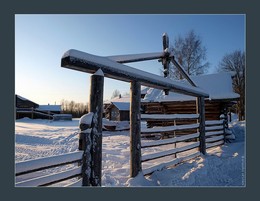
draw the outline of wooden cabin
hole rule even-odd
[[[239,98],[239,94],[233,93],[231,73],[219,73],[217,74],[212,74],[196,76],[190,77],[197,85],[199,87],[209,94],[209,98],[205,99],[205,120],[219,120],[221,115],[228,111],[231,106],[236,103]],[[164,95],[164,91],[150,88],[147,93],[142,102],[142,105],[146,114],[196,114],[196,98],[191,96],[174,93],[170,92],[169,95]],[[161,126],[165,126],[166,122],[154,121],[148,121],[147,124],[148,127]],[[178,125],[184,124],[187,122],[175,122]],[[168,122],[167,121],[167,125],[174,125],[174,122]],[[183,80],[182,82],[185,84],[190,84]]]
[[[30,100],[18,95],[15,95],[16,99],[16,119],[18,119],[26,117],[33,119],[38,119],[36,118],[45,119],[50,119],[56,114],[61,114],[61,105],[40,105]]]
[[[130,117],[130,103],[128,102],[111,102],[107,108],[106,109],[107,113],[106,118],[107,118],[112,121],[129,121]]]

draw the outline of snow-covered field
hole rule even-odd
[[[102,146],[103,150],[102,173],[102,186],[109,187],[136,186],[176,186],[180,187],[189,186],[245,186],[246,173],[245,140],[245,121],[240,122],[235,119],[230,123],[230,127],[237,139],[230,143],[226,143],[225,145],[207,150],[207,154],[183,163],[174,167],[168,168],[158,171],[147,177],[140,175],[133,179],[129,178],[129,160],[130,156],[129,141],[129,131],[125,130],[115,132],[103,131],[103,142]],[[33,120],[25,118],[16,121],[15,126],[15,162],[23,161],[43,157],[56,155],[76,151],[78,147],[78,127],[79,119],[74,119],[71,121],[52,121],[39,119]],[[150,152],[169,148],[169,145],[165,147],[155,148],[148,150]],[[153,161],[148,164],[153,165]],[[57,171],[57,167],[56,169],[52,171]]]

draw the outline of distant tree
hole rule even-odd
[[[202,41],[199,36],[195,34],[196,33],[192,30],[188,32],[188,33],[185,37],[179,36],[175,39],[174,44],[170,47],[170,51],[173,52],[174,56],[176,60],[184,69],[187,73],[189,75],[197,75],[204,74],[207,70],[209,66],[209,62],[205,62],[206,60],[206,48],[202,45]],[[170,65],[169,77],[177,79],[182,79],[183,77],[175,67],[176,66]]]
[[[116,89],[115,89],[112,94],[111,99],[112,99],[119,96],[120,95],[120,91]]]
[[[74,118],[78,118],[87,113],[88,113],[88,111],[87,104],[82,103],[78,103],[74,101],[70,101],[62,99],[61,104],[63,114],[64,113],[72,114],[73,119]]]
[[[233,87],[234,91],[240,95],[240,98],[237,105],[239,119],[240,121],[245,119],[245,52],[239,51],[241,50],[237,50],[233,52],[224,56],[219,64],[218,69],[218,71],[231,72],[235,73],[234,74],[233,79]]]

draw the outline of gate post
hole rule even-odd
[[[130,108],[130,177],[134,177],[138,175],[142,168],[141,167],[141,133],[140,135],[141,127],[141,118],[140,114],[141,102],[141,85],[140,83],[136,81],[132,81],[131,84],[130,97],[131,101]]]
[[[92,186],[101,186],[102,158],[102,128],[103,106],[103,95],[104,79],[104,75],[101,69],[99,69],[96,73],[91,76],[90,94],[89,103],[89,112],[93,112],[93,119],[91,127],[92,129],[91,133],[92,143],[92,169],[90,181]]]
[[[197,97],[196,102],[196,109],[198,114],[199,112],[199,130],[200,134],[199,136],[200,146],[199,148],[201,153],[205,155],[206,153],[206,145],[205,128],[205,102],[204,97]]]
[[[92,162],[91,149],[92,145],[91,132],[92,131],[91,126],[93,118],[93,113],[89,113],[84,115],[80,118],[79,125],[80,130],[79,137],[79,142],[78,149],[83,151],[82,164],[82,186],[90,186],[90,180],[92,168]]]

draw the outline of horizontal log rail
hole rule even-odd
[[[75,152],[61,155],[48,157],[37,159],[20,162],[19,162],[15,164],[16,170],[15,176],[17,177],[20,176],[25,175],[39,171],[46,170],[48,169],[62,166],[75,163],[81,164],[82,163],[82,159],[83,151],[79,151]],[[16,182],[15,186],[46,186],[61,182],[70,179],[77,177],[79,177],[83,174],[81,172],[82,166],[60,172],[51,174],[46,173],[46,175],[42,176],[37,176],[33,178],[29,179],[23,179],[22,181]]]
[[[197,119],[199,118],[199,114],[141,114],[141,119],[145,121],[149,120],[156,121],[165,121],[182,120]]]
[[[20,182],[16,183],[16,187],[23,186],[23,187],[30,186],[47,186],[64,181],[70,179],[81,176],[81,167],[79,167],[72,169],[57,173],[47,175],[40,177],[38,177]]]
[[[199,137],[199,133],[195,133],[193,134],[185,135],[180,137],[176,137],[168,139],[154,141],[148,142],[142,142],[141,144],[141,148],[155,147],[158,146],[172,144],[174,143],[186,141],[192,139]]]
[[[186,151],[199,147],[200,142],[197,142],[181,147],[170,150],[160,152],[151,154],[143,155],[142,158],[142,162],[146,162],[147,161],[156,159],[172,155]]]
[[[159,133],[168,132],[184,130],[191,129],[199,128],[199,124],[197,122],[196,124],[182,125],[170,126],[160,127],[146,128],[141,130],[141,134],[146,134]]]
[[[82,158],[83,151],[79,151],[75,152],[66,154],[48,157],[31,160],[20,162],[16,163],[15,166],[16,173],[14,174],[17,176],[30,173],[33,172],[42,170],[55,167],[69,164],[79,162],[83,159]]]
[[[143,173],[144,175],[148,175],[156,171],[159,171],[166,167],[167,167],[179,164],[183,162],[187,161],[191,159],[193,159],[201,155],[202,154],[198,151],[189,155],[178,158],[176,158],[170,161],[158,164],[159,165],[152,166],[148,168],[143,169]]]

